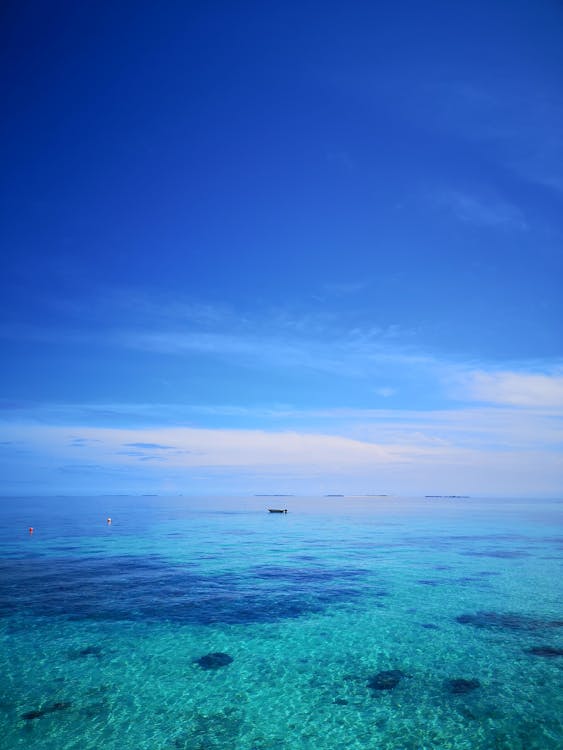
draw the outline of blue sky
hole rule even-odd
[[[563,293],[563,5],[553,2],[494,2],[74,3],[20,2],[3,8],[0,41],[3,106],[2,129],[0,327],[4,363],[0,377],[0,493],[117,492],[206,493],[289,492],[444,493],[558,495],[563,481]]]

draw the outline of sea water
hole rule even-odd
[[[102,748],[125,750],[419,750],[550,750],[562,747],[563,614],[561,610],[562,502],[457,498],[312,498],[63,497],[0,499],[0,744],[4,749],[55,750]],[[287,514],[269,514],[267,505],[289,509]]]

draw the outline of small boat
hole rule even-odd
[[[269,513],[286,513],[288,512],[287,509],[268,509]]]

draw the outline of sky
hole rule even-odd
[[[61,2],[5,1],[0,11],[0,178],[2,271],[0,275],[0,495],[138,493],[175,494],[444,494],[561,496],[563,484],[563,4],[555,0],[320,2]]]

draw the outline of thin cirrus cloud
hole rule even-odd
[[[389,398],[397,393],[397,391],[394,387],[384,386],[383,387],[379,387],[375,389],[375,393],[380,396],[384,398]]]
[[[563,374],[542,374],[505,371],[493,372],[476,371],[468,374],[464,379],[464,385],[467,396],[473,400],[497,404],[525,407],[563,409]]]
[[[291,404],[215,403],[108,403],[48,404],[17,408],[17,404],[8,404],[0,434],[5,441],[18,440],[28,456],[25,466],[4,449],[3,472],[16,486],[35,472],[43,478],[50,473],[73,480],[92,477],[103,466],[125,491],[141,481],[157,491],[186,487],[223,490],[218,477],[230,475],[229,491],[260,491],[269,481],[292,483],[296,491],[320,491],[327,481],[354,492],[390,486],[395,492],[447,491],[494,492],[556,492],[563,479],[559,451],[563,438],[563,369],[552,363],[523,363],[511,370],[491,363],[459,361],[404,345],[410,339],[394,329],[345,327],[326,317],[300,320],[285,315],[254,325],[240,316],[213,316],[213,330],[184,331],[174,313],[157,331],[140,325],[130,329],[116,327],[100,336],[109,347],[138,348],[154,356],[212,356],[253,368],[303,368],[340,375],[340,386],[330,393],[326,408],[297,408]],[[389,400],[394,409],[347,408],[348,385],[362,377],[372,394]],[[421,409],[418,392],[409,398],[400,378],[402,372],[437,396],[432,408]]]
[[[132,443],[124,443],[124,447],[140,449],[157,450],[174,450],[177,446],[164,445],[157,443],[134,442]]]
[[[371,368],[376,360],[392,361],[398,363],[429,362],[429,356],[404,350],[380,337],[360,335],[356,332],[322,341],[301,336],[282,337],[268,336],[251,336],[247,334],[170,331],[164,330],[151,332],[131,330],[117,333],[114,337],[115,343],[125,347],[160,354],[214,356],[252,366],[274,366],[292,369],[299,368],[348,376],[364,375],[367,367]]]
[[[524,180],[561,191],[563,187],[563,140],[559,126],[563,110],[563,100],[559,83],[545,76],[528,80],[524,77],[519,77],[517,86],[506,86],[506,81],[493,77],[486,81],[450,80],[430,81],[419,88],[432,104],[432,109],[426,112],[436,128],[443,132],[453,134],[469,143],[489,147],[487,153],[505,168],[519,174]],[[418,94],[413,97],[412,107],[419,104]],[[503,145],[502,149],[494,148],[500,141]]]
[[[26,432],[22,425],[46,425],[90,436],[81,438],[82,451],[101,448],[101,439],[94,436],[97,428],[122,430],[130,428],[129,441],[117,443],[113,449],[136,455],[150,453],[168,456],[179,453],[186,447],[177,443],[164,449],[155,447],[155,432],[195,424],[198,429],[206,427],[210,420],[244,430],[250,423],[270,432],[289,431],[303,433],[331,434],[387,443],[409,442],[411,434],[447,441],[453,444],[469,444],[477,438],[485,444],[496,443],[509,447],[516,443],[528,445],[556,443],[563,439],[562,410],[511,406],[504,404],[475,405],[468,402],[463,406],[427,410],[402,408],[362,408],[334,407],[318,409],[297,408],[289,405],[247,406],[220,404],[193,404],[104,403],[41,406],[25,409],[6,420],[0,429],[12,437],[21,430],[19,445],[24,445]],[[68,442],[68,433],[65,447],[74,448],[75,442]],[[6,440],[6,447],[15,442]]]
[[[441,190],[433,192],[432,201],[437,208],[447,211],[461,222],[478,226],[503,228],[521,231],[527,229],[527,224],[521,210],[515,206],[497,197],[479,196],[453,190]]]
[[[237,362],[289,368],[302,367],[311,370],[349,375],[362,371],[368,357],[388,358],[398,362],[419,361],[427,356],[407,349],[404,345],[411,341],[412,333],[391,322],[361,327],[347,319],[346,315],[319,305],[305,312],[282,308],[263,309],[247,315],[244,311],[174,298],[164,300],[135,288],[127,289],[107,289],[88,302],[77,303],[80,312],[69,317],[63,305],[64,319],[57,325],[15,325],[0,327],[0,338],[10,341],[63,345],[70,347],[93,344],[117,351],[138,350],[154,355],[217,357]],[[357,294],[368,287],[369,281],[321,284],[321,294],[336,297]]]

